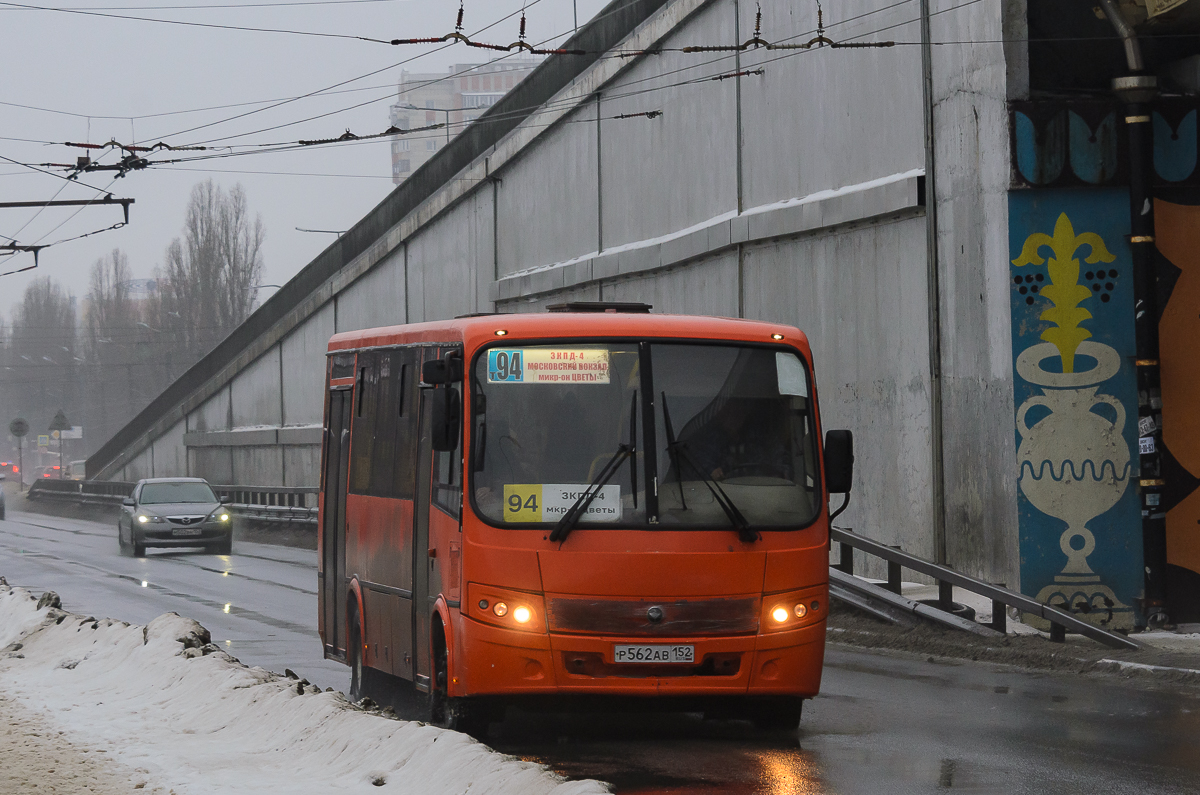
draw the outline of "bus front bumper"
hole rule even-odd
[[[596,694],[650,697],[682,697],[783,695],[810,698],[819,692],[823,661],[826,625],[824,620],[792,630],[767,634],[720,637],[653,638],[529,633],[489,625],[463,617],[458,647],[459,659],[471,662],[453,665],[455,672],[450,685],[451,696],[494,696]],[[688,645],[694,646],[694,664],[665,663],[653,664],[614,662],[614,647],[624,644],[663,646]]]

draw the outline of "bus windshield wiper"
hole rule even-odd
[[[584,513],[607,482],[619,468],[625,459],[633,454],[634,448],[630,445],[621,443],[613,456],[576,500],[560,520],[549,536],[550,541],[555,542],[565,540],[566,536]]]
[[[715,481],[700,468],[687,452],[686,446],[675,438],[670,422],[666,395],[663,391],[662,396],[665,424],[668,436],[668,451],[674,459],[683,509],[688,509],[683,501],[682,462],[686,462],[691,467],[712,493],[715,500],[727,516],[743,542],[751,542],[759,540],[759,534],[751,528],[749,523],[733,501]]]

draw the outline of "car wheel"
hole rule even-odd
[[[223,555],[232,555],[232,538],[230,537],[209,547],[210,554]]]
[[[133,557],[142,558],[146,556],[146,545],[143,543],[132,542]]]
[[[127,555],[129,552],[129,545],[125,543],[123,532],[123,525],[119,522],[117,527],[118,533],[118,542],[119,550],[122,555]]]

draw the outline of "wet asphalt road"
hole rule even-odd
[[[1118,679],[1035,673],[976,663],[945,664],[830,647],[821,697],[807,703],[800,732],[788,734],[759,733],[743,722],[705,721],[695,715],[529,715],[512,710],[488,741],[500,751],[544,763],[571,778],[596,778],[611,782],[619,793],[681,793],[728,794],[977,792],[982,793],[1200,793],[1200,694],[1133,686]],[[170,609],[201,621],[219,643],[244,662],[280,672],[288,666],[316,684],[346,690],[347,668],[321,659],[316,631],[315,552],[239,542],[232,557],[154,550],[143,560],[118,556],[114,524],[12,512],[0,526],[0,572],[12,585],[59,592],[67,610],[143,623]]]
[[[316,555],[314,551],[235,541],[233,556],[212,555],[193,550],[149,549],[146,558],[122,557],[118,549],[115,520],[100,522],[13,511],[10,506],[7,521],[0,521],[0,573],[10,585],[24,587],[36,593],[51,589],[59,594],[67,611],[143,624],[170,610],[194,619],[210,630],[214,642],[245,663],[281,672],[288,667],[317,685],[345,691],[349,682],[348,667],[323,659],[317,628]]]

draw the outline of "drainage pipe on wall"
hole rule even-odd
[[[920,0],[924,144],[924,196],[926,219],[928,328],[930,381],[930,420],[932,453],[931,494],[934,535],[934,559],[938,564],[947,565],[947,542],[946,535],[943,430],[943,415],[940,272],[938,246],[937,202],[935,148],[934,92],[932,76],[932,49],[929,0]]]
[[[1114,0],[1099,0],[1102,9],[1123,42],[1129,75],[1113,79],[1112,89],[1123,105],[1129,155],[1131,243],[1134,273],[1136,361],[1139,402],[1138,415],[1139,437],[1149,437],[1151,443],[1141,442],[1140,469],[1139,480],[1145,574],[1145,595],[1141,607],[1146,620],[1153,625],[1168,622],[1166,599],[1166,532],[1165,513],[1161,502],[1166,483],[1162,473],[1161,436],[1161,397],[1160,384],[1157,284],[1155,261],[1155,230],[1153,210],[1153,135],[1150,104],[1157,95],[1157,82],[1155,76],[1144,74],[1145,66],[1137,36]]]

